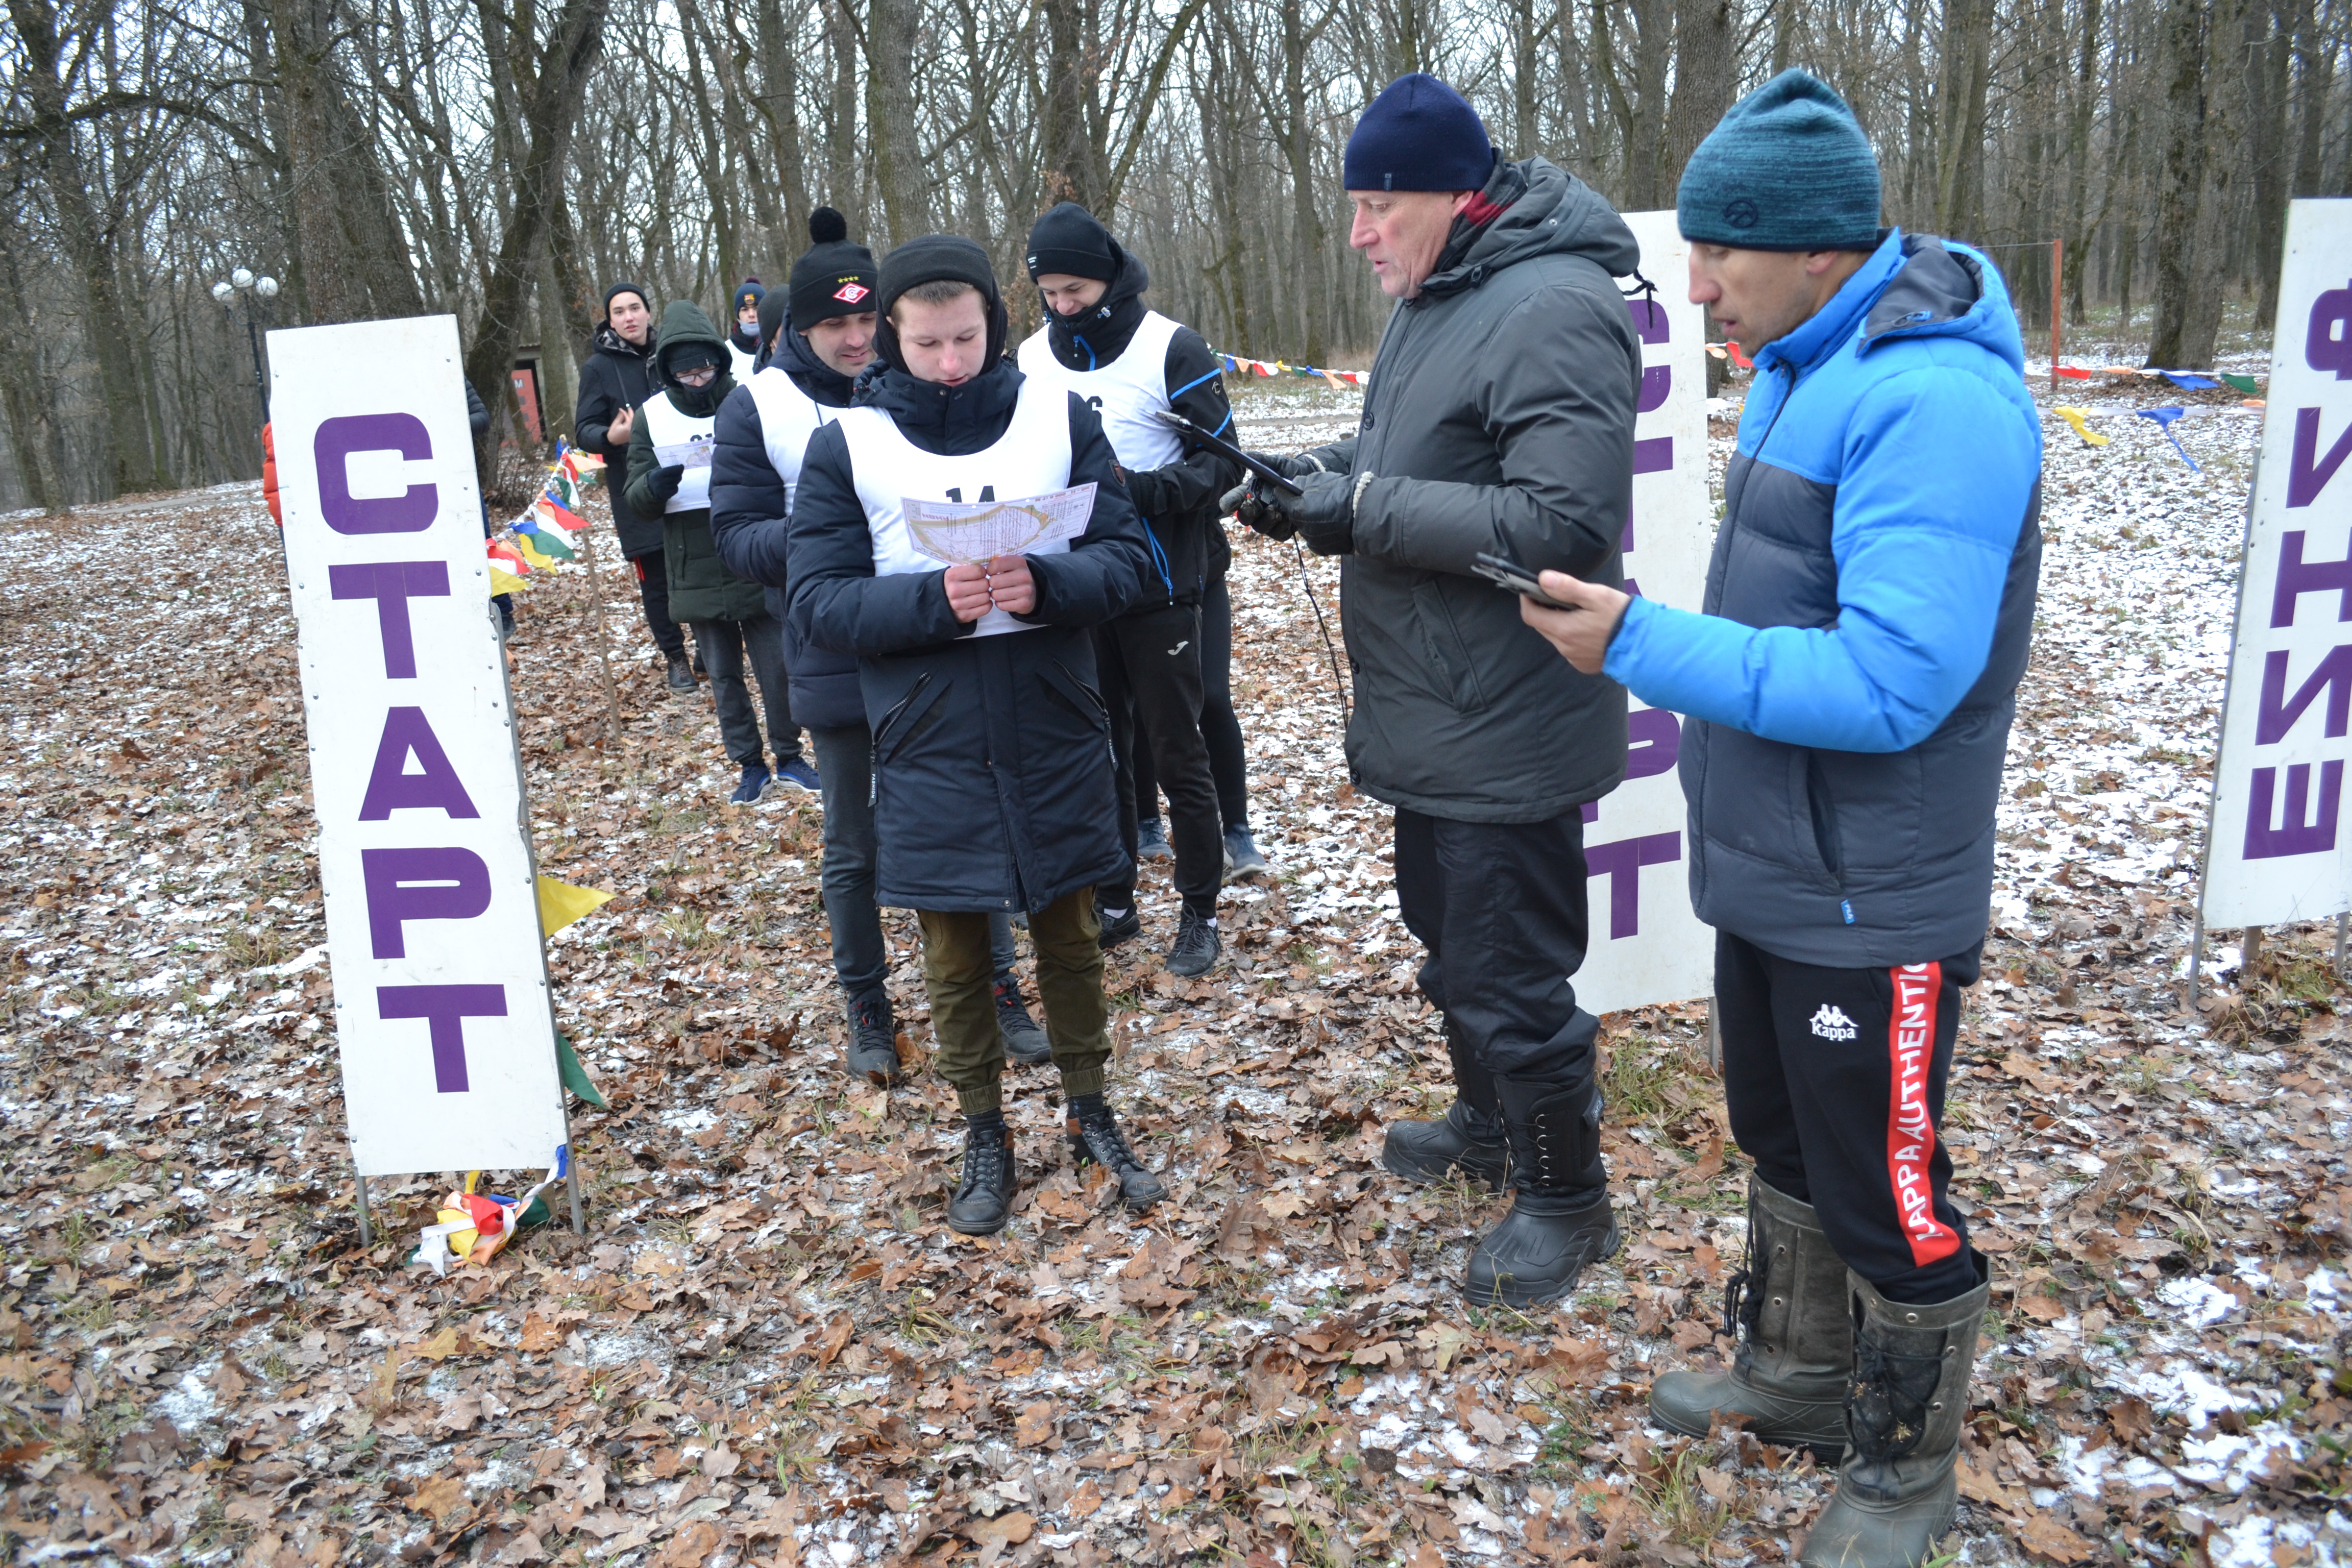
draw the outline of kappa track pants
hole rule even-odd
[[[1963,989],[1978,979],[1982,944],[1945,960],[1889,968],[1829,968],[1781,959],[1737,936],[1718,931],[1715,976],[1726,1094],[1734,1138],[1771,1186],[1814,1207],[1831,1244],[1849,1267],[1892,1301],[1941,1303],[1976,1288],[1964,1223],[1946,1196],[1952,1166],[1938,1133]]]

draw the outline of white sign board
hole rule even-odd
[[[566,1135],[511,708],[492,611],[456,320],[444,316],[271,331],[273,432],[300,661],[347,1121],[360,1175],[552,1165]]]
[[[1675,768],[1681,728],[1679,716],[1633,702],[1627,778],[1612,794],[1584,808],[1591,932],[1587,961],[1573,980],[1580,1006],[1596,1013],[1706,996],[1711,992],[1715,934],[1694,915],[1688,897],[1685,804]],[[1704,308],[1687,300],[1687,249],[1672,210],[1623,215],[1641,247],[1640,273],[1657,286],[1654,297],[1627,301],[1643,346],[1645,372],[1636,422],[1633,512],[1623,541],[1627,590],[1676,608],[1700,610],[1712,541],[1713,507],[1709,499]]]
[[[2352,686],[2352,199],[2314,199],[2291,204],[2262,447],[2241,577],[2240,601],[2215,784],[2202,907],[2206,924],[2224,928],[2314,920],[2344,911],[2352,901],[2352,835],[2341,831]]]

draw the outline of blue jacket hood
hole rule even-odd
[[[1890,340],[1948,336],[1973,343],[1993,353],[2022,374],[2022,343],[2010,297],[1998,269],[1979,251],[1937,237],[1907,235],[1896,227],[1818,313],[1795,331],[1764,347],[1757,355],[1759,369],[1787,362],[1804,374],[1859,335],[1858,353],[1866,355]]]

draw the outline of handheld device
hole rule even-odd
[[[1303,495],[1303,489],[1296,482],[1239,447],[1171,410],[1151,410],[1157,418],[1187,438],[1231,460],[1241,464],[1251,472],[1291,495]]]
[[[1475,558],[1475,571],[1507,591],[1528,597],[1547,607],[1572,611],[1578,607],[1554,599],[1543,591],[1534,572],[1509,558],[1481,552]]]

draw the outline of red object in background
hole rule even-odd
[[[1743,351],[1740,345],[1736,342],[1727,340],[1725,345],[1734,364],[1741,369],[1752,371],[1755,367],[1753,363]]]
[[[2053,374],[2059,377],[2087,380],[2092,378],[2092,373],[2087,370],[2066,366],[2053,366]]]
[[[274,522],[282,529],[283,525],[278,489],[277,468],[274,450],[274,438],[271,426],[265,424],[262,434],[264,454],[263,475],[263,492],[266,505]]]
[[[518,367],[510,373],[526,434],[535,443],[544,440],[537,396],[537,378],[534,371],[527,367]]]

